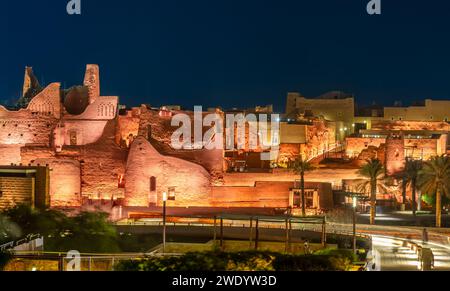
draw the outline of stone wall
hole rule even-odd
[[[437,122],[431,121],[404,121],[406,120],[401,121],[397,120],[396,121],[386,120],[381,121],[372,121],[372,130],[381,130],[404,131],[442,131],[446,132],[450,131],[450,124],[446,122],[438,121]]]
[[[102,137],[107,121],[97,120],[72,120],[68,121],[65,121],[63,131],[59,134],[61,134],[61,141],[63,145],[79,145],[77,146],[92,144],[98,141]]]
[[[236,187],[243,186],[250,187],[254,186],[256,182],[292,182],[301,178],[292,171],[286,170],[276,169],[271,173],[226,173],[224,176],[224,186],[232,186]],[[305,173],[305,180],[309,182],[330,183],[336,185],[341,185],[343,179],[359,179],[358,169],[322,169],[320,170]]]
[[[26,204],[31,205],[33,200],[32,199],[34,179],[33,178],[17,177],[0,177],[0,190],[1,194],[0,199],[0,209],[6,209],[22,204]]]
[[[304,147],[305,147],[305,156],[308,160],[316,157],[322,154],[332,148],[335,144],[335,128],[331,126],[331,124],[325,121],[317,120],[313,121],[313,125],[307,127],[307,142]]]
[[[278,161],[279,165],[283,166],[287,166],[289,161],[291,160],[295,160],[296,158],[300,156],[301,150],[301,144],[280,144],[280,148]]]
[[[50,207],[77,207],[81,206],[81,170],[79,161],[67,159],[56,159],[36,159],[32,166],[43,165],[48,165],[50,169],[50,190],[49,188],[50,196]]]
[[[281,135],[287,134],[288,138],[281,137],[280,151],[278,160],[279,164],[284,165],[290,160],[295,160],[301,154],[305,159],[309,160],[314,158],[333,148],[336,144],[335,127],[333,123],[322,120],[314,120],[311,125],[281,125]],[[296,143],[293,136],[299,134],[300,134]]]
[[[386,143],[386,138],[373,138],[353,137],[348,137],[346,140],[346,153],[348,157],[354,158],[358,157],[363,151],[367,150],[371,147],[373,147],[377,148]]]
[[[116,142],[122,146],[131,144],[135,138],[139,136],[150,139],[153,145],[161,154],[181,159],[198,164],[205,168],[209,173],[214,183],[218,183],[222,180],[224,168],[224,150],[208,150],[204,149],[200,150],[187,149],[181,150],[174,150],[171,145],[171,140],[173,133],[179,128],[171,126],[171,116],[181,113],[187,114],[191,119],[193,129],[194,121],[193,112],[187,111],[175,111],[165,112],[148,108],[144,105],[139,108],[134,108],[124,116],[119,116],[116,137]],[[205,127],[203,133],[210,129]],[[192,138],[195,137],[192,130]],[[205,112],[204,115],[209,114]]]
[[[305,124],[297,124],[281,123],[280,126],[280,142],[283,144],[297,144],[306,143],[307,141],[307,125]]]
[[[213,207],[259,207],[282,208],[287,208],[289,205],[289,194],[290,188],[292,188],[294,184],[293,182],[256,182],[254,186],[232,186],[212,187],[211,202]]]
[[[290,206],[290,191],[294,186],[294,182],[265,181],[263,182],[257,182],[252,186],[229,186],[213,187],[212,189],[211,202],[213,207],[251,207],[274,208],[286,208]],[[333,200],[332,187],[330,183],[305,182],[305,189],[317,189],[319,194],[319,208],[325,209],[329,209],[333,207]]]
[[[100,79],[98,66],[88,64],[84,83],[89,89],[89,104],[81,115],[71,115],[62,109],[59,83],[51,84],[32,99],[27,108],[17,111],[9,111],[0,106],[0,165],[20,164],[27,165],[48,165],[52,170],[50,174],[50,190],[51,206],[58,207],[72,207],[81,205],[83,198],[100,199],[124,198],[124,189],[118,188],[118,177],[124,175],[127,155],[126,149],[121,149],[115,142],[116,117],[118,106],[118,97],[100,96]]]
[[[127,156],[127,150],[119,147],[114,140],[116,121],[112,120],[107,123],[101,137],[94,143],[83,146],[64,146],[60,152],[55,152],[52,148],[38,147],[22,147],[21,152],[22,162],[24,165],[31,164],[35,165],[39,164],[44,165],[48,164],[55,169],[50,173],[51,189],[51,197],[52,205],[57,205],[58,207],[78,205],[84,199],[103,199],[110,200],[124,197],[124,189],[118,188],[118,179],[120,175],[124,175]],[[63,183],[56,182],[61,179],[66,182],[70,180],[71,186],[64,189]],[[63,172],[67,173],[64,177],[60,176],[58,172]],[[65,205],[62,201],[68,198]]]
[[[82,84],[88,88],[89,92],[89,103],[91,104],[95,102],[96,100],[100,95],[100,77],[99,66],[97,65],[90,64],[86,66],[86,69],[84,83]]]
[[[61,106],[60,87],[60,83],[53,83],[48,86],[41,92],[32,99],[29,104],[27,109],[35,114],[52,116],[55,118],[59,119],[61,115]]]
[[[126,182],[125,200],[125,204],[129,206],[136,206],[161,205],[163,192],[168,192],[169,188],[173,187],[176,195],[176,200],[170,203],[174,206],[210,206],[210,175],[202,166],[183,160],[172,157],[161,155],[144,137],[139,137],[132,143],[128,158],[125,178]],[[151,191],[151,179],[153,176],[155,180],[155,191]]]
[[[6,120],[0,118],[0,144],[5,145],[24,145],[29,144],[50,146],[52,142],[52,130],[54,126],[56,126],[55,120],[36,118],[38,119],[16,119],[14,118]]]
[[[75,115],[65,114],[64,116],[64,120],[110,120],[115,119],[118,107],[118,101],[119,101],[117,96],[102,96],[97,98],[89,105],[87,107],[83,113],[79,115]]]
[[[438,148],[440,139],[411,139],[405,138],[405,143],[406,153],[407,157],[411,157],[417,159],[421,159],[428,160],[432,157],[436,156],[438,153]]]
[[[447,135],[444,134],[439,137],[403,138],[403,152],[401,156],[417,159],[422,159],[427,160],[435,156],[444,154],[447,144]],[[383,137],[376,138],[362,137],[348,137],[346,140],[346,153],[348,157],[356,159],[357,164],[359,165],[369,158],[378,158],[384,162],[384,155],[387,139]],[[386,159],[390,159],[394,157],[396,152],[401,149],[400,142],[397,142],[398,144],[390,149],[389,157]]]
[[[361,167],[365,165],[366,165],[369,160],[376,159],[380,160],[383,164],[384,165],[386,164],[386,160],[385,156],[386,148],[385,144],[382,144],[378,147],[374,146],[370,146],[362,151],[358,156],[354,156],[353,165],[360,168]]]
[[[118,188],[118,180],[120,176],[125,174],[125,167],[128,153],[126,149],[120,148],[115,142],[115,134],[116,120],[110,120],[107,124],[101,138],[95,143],[79,147],[69,147],[60,154],[70,154],[71,149],[77,150],[78,155],[77,159],[81,162],[82,184],[82,196],[94,199],[107,199],[105,200],[120,198],[124,198],[124,189]]]
[[[0,145],[0,165],[4,165],[19,164],[21,163],[21,145]]]
[[[135,109],[136,110],[127,111],[127,115],[123,116],[119,114],[116,131],[116,143],[124,147],[129,147],[135,138],[138,136],[140,123],[139,111]]]
[[[301,113],[306,110],[310,110],[316,116],[323,116],[326,120],[335,121],[343,121],[350,125],[353,123],[354,113],[354,98],[338,99],[307,99],[303,97],[296,98],[296,108],[300,110]]]
[[[389,175],[394,175],[400,173],[404,169],[406,161],[405,160],[405,140],[401,137],[389,137],[386,141],[385,161],[386,173]]]
[[[51,145],[53,139],[52,132],[58,121],[51,115],[41,115],[33,114],[29,109],[23,109],[19,111],[9,111],[1,107],[0,108],[0,145],[24,145],[29,144],[49,146]]]

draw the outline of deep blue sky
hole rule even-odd
[[[64,10],[68,0],[4,0],[0,5],[0,101],[20,95],[24,66],[31,65],[40,80],[46,83],[58,80],[68,87],[82,82],[85,63],[98,63],[101,67],[102,95],[120,95],[122,103],[132,105],[147,103],[155,105],[168,104],[180,104],[190,108],[195,105],[233,107],[242,107],[274,103],[278,109],[283,108],[287,91],[299,91],[308,96],[316,96],[330,90],[342,90],[355,94],[360,103],[391,104],[395,100],[402,100],[406,103],[425,98],[450,99],[450,1],[438,0],[382,0],[383,12],[382,16],[368,16],[365,8],[369,0],[128,0],[82,0],[82,16],[68,16]]]

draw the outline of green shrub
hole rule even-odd
[[[217,252],[189,253],[180,257],[175,257],[151,258],[138,260],[124,261],[117,264],[114,270],[121,271],[342,271],[349,270],[351,266],[352,260],[351,256],[346,252],[330,252],[326,254],[308,255],[287,255],[278,253],[264,252],[243,252],[233,253]]]
[[[358,259],[356,255],[353,252],[353,250],[343,249],[323,249],[325,250],[320,250],[315,252],[314,254],[317,255],[322,255],[336,257],[340,257],[345,258],[351,261],[355,261]]]
[[[422,195],[422,201],[431,206],[435,207],[436,203],[436,197],[435,193],[431,195],[430,194],[426,194]],[[442,200],[441,202],[443,206],[450,205],[450,198],[444,195],[442,195]]]
[[[21,205],[4,211],[3,216],[20,229],[22,236],[30,234],[41,234],[45,239],[45,251],[64,252],[71,250],[77,250],[81,252],[96,252],[100,253],[119,252],[118,237],[116,230],[108,220],[109,215],[105,213],[100,213],[82,212],[74,216],[68,216],[64,213],[56,210],[38,210],[26,205]],[[0,223],[0,235],[5,232],[2,228]]]

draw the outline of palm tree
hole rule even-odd
[[[299,157],[291,164],[291,168],[293,169],[295,173],[300,175],[300,180],[301,186],[300,184],[301,192],[302,213],[303,216],[306,216],[306,211],[305,190],[305,181],[304,176],[306,172],[314,170],[314,166],[310,163],[307,161],[303,160],[303,157]]]
[[[402,205],[405,207],[406,204],[407,188],[408,183],[407,174],[405,170],[398,174],[396,178],[402,179],[401,180],[402,194]]]
[[[370,191],[370,202],[371,206],[370,219],[370,224],[375,224],[376,210],[376,203],[377,193],[379,188],[385,190],[384,179],[385,170],[380,160],[376,159],[367,160],[367,164],[360,169],[359,174],[367,179],[367,180],[362,183],[358,185],[358,191],[366,193]]]
[[[432,157],[429,161],[425,162],[422,169],[419,173],[419,186],[421,190],[429,195],[436,194],[436,227],[441,227],[442,223],[442,196],[445,195],[450,196],[450,158],[447,156],[441,156],[437,157]]]
[[[418,185],[417,184],[419,173],[422,168],[423,164],[421,160],[416,160],[408,159],[407,158],[405,167],[404,174],[406,181],[406,185],[409,185],[412,191],[412,211],[414,216],[416,216],[417,207],[416,194],[417,189]]]

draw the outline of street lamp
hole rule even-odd
[[[357,201],[357,197],[355,196],[353,196],[353,251],[356,256],[357,243],[356,238],[356,219]]]
[[[163,192],[163,253],[165,253],[166,247],[166,204],[168,199],[167,194],[166,192]]]

